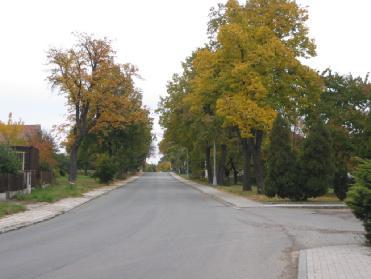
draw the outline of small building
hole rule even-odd
[[[12,149],[16,152],[21,163],[21,171],[35,171],[39,170],[39,151],[37,148],[30,146],[11,146]]]

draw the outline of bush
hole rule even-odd
[[[366,237],[369,243],[371,243],[371,160],[364,160],[361,164],[357,170],[354,175],[355,179],[355,184],[349,189],[347,203],[352,209],[356,217],[363,221],[366,232]]]
[[[96,161],[96,170],[94,176],[98,178],[101,183],[107,183],[111,182],[114,178],[117,171],[117,167],[113,159],[106,154],[103,154],[99,155]]]
[[[274,122],[270,137],[270,144],[268,152],[267,165],[267,174],[265,184],[265,194],[269,197],[273,197],[277,195],[281,198],[285,198],[296,199],[297,194],[296,191],[296,174],[295,169],[296,161],[295,156],[290,143],[290,129],[289,125],[285,119],[279,114]]]
[[[301,153],[299,165],[299,183],[302,193],[301,200],[305,200],[309,198],[321,196],[327,193],[329,185],[333,185],[335,168],[331,137],[329,131],[321,120],[317,120],[311,128],[308,137],[305,139]]]
[[[16,154],[13,150],[6,146],[2,145],[0,145],[0,173],[16,173],[20,168],[20,162]]]

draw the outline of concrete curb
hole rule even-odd
[[[39,206],[39,207],[15,214],[9,215],[0,219],[0,234],[15,230],[49,220],[63,214],[68,212],[85,204],[97,198],[107,194],[134,181],[140,177],[143,173],[139,173],[139,174],[122,181],[118,181],[111,186],[107,186],[99,188],[83,194],[83,197],[75,198],[69,198],[63,199],[51,204],[47,204]]]
[[[349,208],[344,204],[274,204],[270,204],[253,201],[245,197],[243,197],[230,193],[226,193],[215,188],[210,186],[205,185],[183,178],[172,172],[170,174],[179,181],[190,186],[204,194],[205,194],[222,203],[226,205],[231,206],[238,208],[251,208],[260,207],[283,208],[288,208],[311,209],[344,209]],[[223,196],[231,196],[231,195],[236,197],[236,201],[243,199],[243,200],[248,201],[246,206],[242,203],[238,204],[227,200],[223,199]],[[215,192],[219,192],[220,194],[216,195],[203,190],[204,187],[210,188]]]
[[[299,254],[298,271],[298,279],[306,279],[308,278],[307,267],[307,259],[306,250],[301,250]]]

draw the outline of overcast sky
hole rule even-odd
[[[209,8],[223,1],[211,0],[119,0],[65,0],[61,1],[39,0],[2,0],[0,4],[0,120],[5,121],[9,112],[13,112],[15,119],[21,118],[26,124],[41,124],[45,130],[64,121],[66,112],[63,97],[52,91],[45,79],[48,74],[46,64],[46,51],[51,47],[69,47],[75,42],[71,32],[85,32],[112,39],[118,57],[117,62],[129,62],[136,65],[143,80],[136,83],[143,91],[143,102],[153,111],[156,107],[160,96],[166,95],[166,83],[174,73],[180,71],[180,63],[196,48],[203,45],[207,40],[206,29]],[[371,71],[371,0],[301,0],[297,3],[308,7],[310,18],[308,23],[311,35],[316,40],[318,57],[305,62],[316,69],[321,70],[329,67],[338,72],[364,76]],[[156,122],[154,132],[161,138],[161,130]],[[158,155],[151,160],[157,161]]]

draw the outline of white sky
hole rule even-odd
[[[50,86],[45,79],[48,74],[46,64],[46,50],[51,47],[70,47],[75,40],[70,32],[86,32],[112,39],[120,62],[129,62],[138,66],[140,75],[145,79],[136,83],[143,91],[144,103],[153,111],[156,107],[160,96],[166,94],[166,83],[174,72],[180,72],[180,62],[196,48],[207,42],[206,27],[209,8],[223,1],[213,0],[120,0],[67,0],[61,1],[39,0],[1,0],[0,8],[0,120],[5,121],[10,111],[16,119],[20,118],[27,124],[39,123],[46,129],[50,129],[53,125],[62,123],[65,117],[64,98],[51,91]],[[322,70],[328,67],[341,73],[351,73],[364,76],[371,71],[371,38],[370,34],[371,20],[371,0],[298,0],[300,4],[309,7],[310,19],[308,23],[311,35],[316,40],[318,56],[307,63],[316,69]],[[162,133],[156,121],[155,132],[160,139]],[[157,161],[158,155],[150,160]]]

